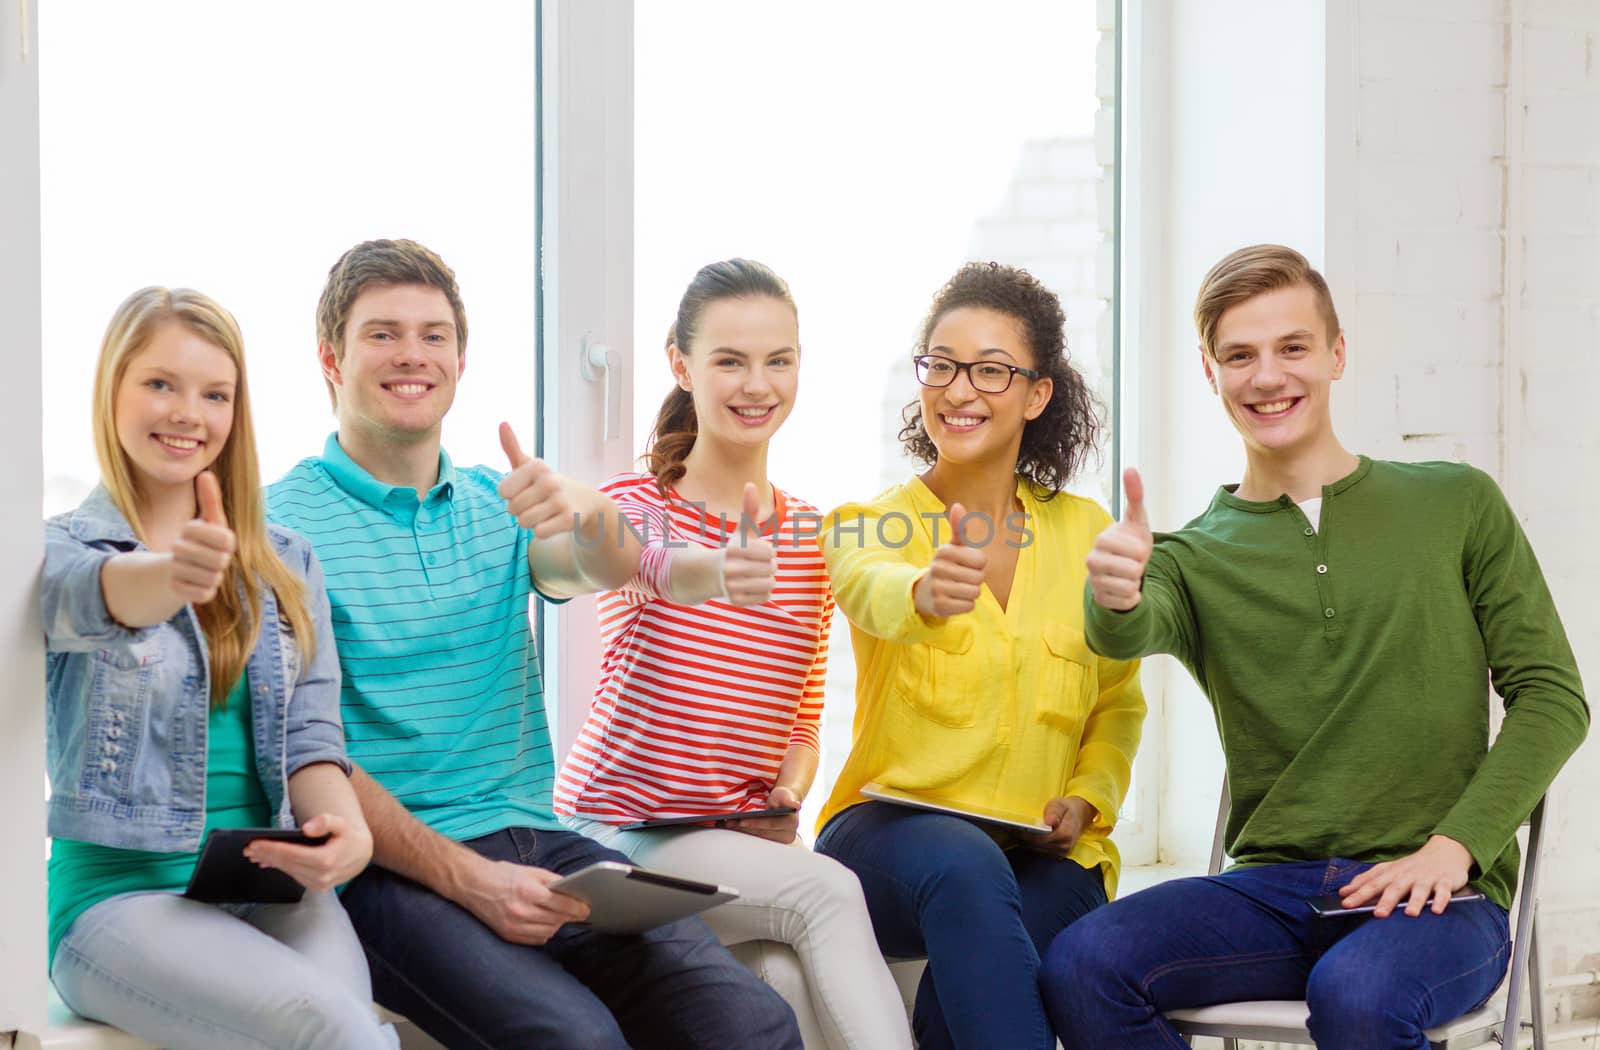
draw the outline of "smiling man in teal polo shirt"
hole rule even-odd
[[[534,591],[551,601],[621,585],[636,573],[640,548],[627,530],[615,543],[593,541],[617,510],[608,498],[523,454],[509,425],[500,425],[511,472],[456,467],[441,447],[441,427],[465,364],[466,318],[453,272],[433,252],[411,241],[366,241],[344,254],[330,272],[318,309],[319,357],[340,424],[319,457],[305,459],[269,489],[269,515],[311,540],[325,569],[343,678],[342,705],[357,791],[374,835],[374,863],[341,896],[369,955],[375,996],[450,1047],[800,1047],[793,1015],[785,1003],[722,948],[699,919],[684,920],[637,936],[600,935],[581,923],[586,906],[547,888],[558,877],[600,860],[627,859],[563,827],[550,810],[554,763],[527,606]]]

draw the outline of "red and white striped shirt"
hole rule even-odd
[[[589,714],[564,764],[555,789],[555,811],[611,823],[762,807],[788,748],[798,745],[817,750],[833,599],[817,537],[821,518],[815,508],[774,488],[775,512],[759,529],[775,550],[772,598],[757,607],[737,607],[720,598],[690,607],[667,598],[672,549],[693,545],[716,549],[738,541],[738,522],[711,517],[673,491],[665,499],[651,474],[626,474],[603,485],[643,544],[640,571],[623,589],[603,593],[597,602],[604,649],[599,683]]]

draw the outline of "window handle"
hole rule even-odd
[[[621,360],[619,352],[602,343],[591,342],[590,336],[586,334],[581,345],[580,372],[585,381],[603,383],[603,394],[605,405],[603,440],[608,441],[620,434]]]

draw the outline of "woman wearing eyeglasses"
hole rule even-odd
[[[1037,988],[1039,957],[1057,933],[1114,893],[1119,861],[1110,833],[1129,781],[1145,709],[1135,663],[1104,660],[1089,652],[1081,634],[1085,555],[1110,518],[1098,504],[1062,490],[1093,449],[1100,427],[1094,402],[1066,353],[1060,300],[1025,271],[990,263],[965,265],[935,297],[914,356],[920,397],[907,406],[902,442],[929,469],[868,502],[846,504],[827,521],[821,537],[839,609],[849,618],[858,671],[852,748],[822,813],[817,848],[855,871],[863,886],[879,944],[887,956],[927,956],[912,1023],[919,1048],[1047,1050],[1055,1045]],[[1038,832],[866,798],[861,790],[872,783],[938,801],[958,810],[988,810],[1050,827]]]

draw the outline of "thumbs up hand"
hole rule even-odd
[[[1129,467],[1123,474],[1125,504],[1122,519],[1100,532],[1087,559],[1089,581],[1095,601],[1103,607],[1115,611],[1128,611],[1139,605],[1142,595],[1142,580],[1153,549],[1153,538],[1146,513],[1142,481],[1137,470]]]
[[[531,530],[537,538],[544,539],[573,530],[577,508],[566,479],[555,471],[544,461],[524,453],[509,423],[501,422],[499,435],[511,469],[498,486],[498,492],[506,502],[508,511],[518,522],[520,526]]]
[[[184,602],[203,604],[213,599],[224,579],[236,546],[236,538],[226,519],[220,486],[213,472],[203,471],[196,478],[195,483],[198,517],[184,525],[172,547],[170,579],[172,592]]]
[[[975,606],[982,588],[987,560],[984,550],[963,545],[962,519],[966,515],[963,507],[958,503],[950,505],[948,512],[953,534],[952,541],[937,547],[927,572],[913,586],[913,602],[918,612],[926,618],[941,619],[970,612]]]
[[[755,483],[748,483],[743,490],[740,525],[736,540],[723,549],[722,574],[724,589],[728,601],[735,606],[753,606],[769,601],[773,587],[774,553],[772,544],[759,535],[760,498]]]

